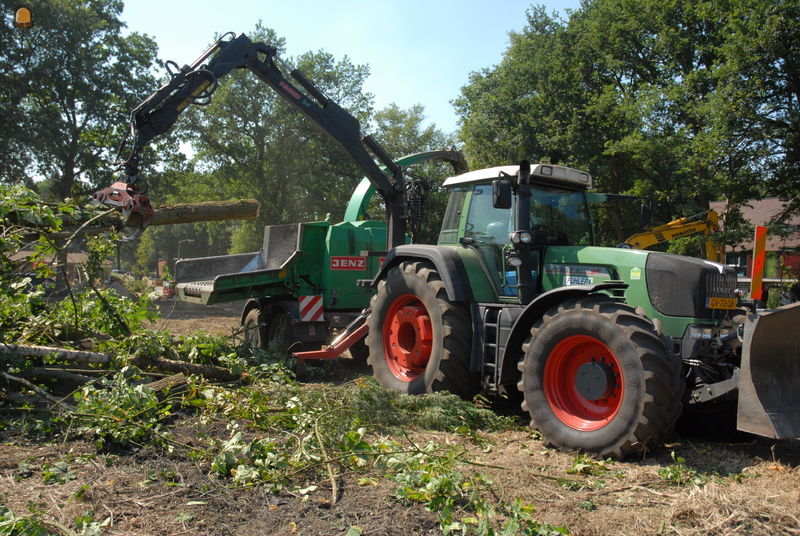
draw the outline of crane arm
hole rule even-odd
[[[667,242],[675,239],[700,233],[705,233],[705,243],[706,259],[718,262],[722,261],[720,248],[711,238],[712,234],[719,231],[719,215],[713,210],[708,210],[707,212],[677,219],[665,224],[653,228],[648,231],[637,233],[628,237],[624,243],[635,249],[646,249],[656,244]]]
[[[369,136],[362,136],[358,120],[329,98],[297,69],[289,70],[278,56],[276,47],[251,41],[245,34],[234,37],[227,33],[190,65],[171,71],[171,79],[131,111],[130,137],[132,141],[123,143],[123,148],[129,147],[129,152],[120,164],[124,173],[123,180],[94,194],[96,202],[127,207],[133,200],[138,207],[145,198],[146,186],[139,178],[139,162],[141,151],[160,135],[170,130],[180,115],[190,104],[207,104],[220,79],[235,69],[248,69],[341,146],[344,151],[352,158],[385,201],[389,218],[387,247],[391,248],[405,242],[405,203],[404,180],[401,167],[394,162],[375,139]],[[388,172],[382,171],[374,158],[378,159]],[[287,70],[294,82],[285,76],[283,70]]]

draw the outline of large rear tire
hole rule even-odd
[[[642,454],[652,447],[659,445],[672,430],[681,412],[683,385],[680,360],[672,358],[651,323],[629,306],[600,297],[588,297],[567,302],[551,309],[531,329],[531,341],[523,347],[526,356],[519,365],[522,375],[519,388],[524,394],[523,409],[529,412],[532,426],[538,429],[548,445],[564,449],[580,449],[620,459]]]
[[[411,394],[419,394],[442,390],[449,391],[469,400],[480,388],[480,375],[470,370],[471,326],[468,313],[448,299],[445,286],[435,268],[430,263],[405,261],[388,271],[386,278],[379,282],[377,294],[371,299],[372,310],[367,320],[369,331],[366,340],[369,351],[368,361],[378,382],[385,388]]]

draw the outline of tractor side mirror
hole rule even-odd
[[[493,207],[499,209],[510,209],[512,202],[512,194],[511,183],[505,179],[495,179],[492,183],[492,199]]]

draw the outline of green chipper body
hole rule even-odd
[[[343,221],[335,224],[325,221],[272,225],[265,226],[261,250],[249,253],[179,260],[175,268],[177,300],[204,305],[248,299],[241,316],[244,324],[251,312],[255,315],[256,332],[260,340],[287,338],[302,343],[291,348],[307,350],[322,347],[334,330],[345,328],[367,308],[374,291],[370,286],[358,284],[359,280],[367,280],[377,273],[384,258],[390,226],[385,222],[370,218],[367,210],[377,190],[371,181],[365,177],[356,187],[346,208]],[[449,162],[457,172],[465,170],[466,164],[461,153],[453,150],[420,152],[399,158],[395,164],[404,168],[431,161]],[[285,323],[285,328],[274,328]]]
[[[386,242],[386,226],[382,221],[367,220],[332,224],[325,222],[300,223],[265,226],[263,245],[258,252],[182,260],[176,264],[176,286],[178,298],[182,301],[206,305],[251,298],[320,296],[325,310],[361,310],[369,301],[372,290],[356,286],[356,280],[365,278],[377,271],[379,258],[360,253],[382,249]]]

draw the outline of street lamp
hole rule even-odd
[[[195,241],[192,239],[184,239],[179,241],[178,246],[177,255],[177,259],[175,260],[179,260],[182,259],[181,254],[181,248],[184,243],[192,244]]]

